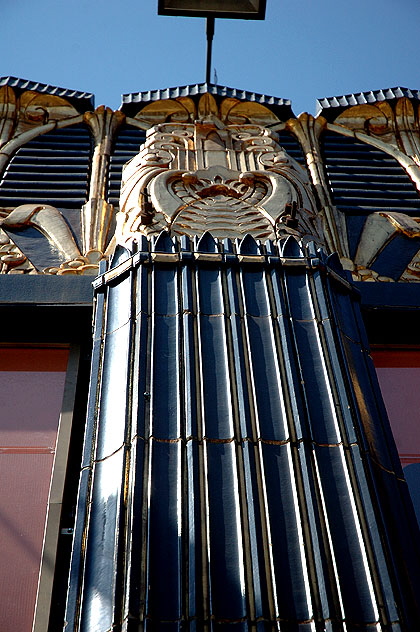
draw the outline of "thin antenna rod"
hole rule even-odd
[[[212,49],[212,44],[214,35],[215,25],[215,17],[206,17],[206,25],[207,47],[206,74],[206,83],[211,83],[211,71]]]

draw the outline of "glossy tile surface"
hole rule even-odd
[[[398,587],[391,578],[406,573],[405,562],[397,559],[394,537],[379,510],[397,512],[404,506],[395,469],[384,470],[377,464],[393,465],[395,448],[381,425],[378,400],[351,289],[328,275],[328,259],[313,246],[303,249],[293,240],[263,245],[248,237],[240,241],[217,241],[206,233],[199,241],[161,235],[133,257],[132,269],[98,291],[104,295],[103,327],[95,326],[103,345],[94,357],[96,376],[90,422],[91,457],[83,472],[74,558],[69,603],[69,621],[80,620],[80,632],[105,632],[122,624],[125,630],[248,630],[320,631],[395,629],[411,609],[406,580]],[[85,549],[76,543],[87,534]],[[404,525],[399,525],[398,538],[404,538]]]

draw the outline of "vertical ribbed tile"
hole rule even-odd
[[[228,268],[225,273],[226,285],[226,296],[231,337],[232,355],[232,362],[234,366],[233,376],[236,395],[238,431],[241,437],[256,437],[254,416],[251,402],[253,395],[253,391],[248,354],[249,346],[245,323],[243,315],[244,311],[240,289],[240,279],[239,272],[233,268]]]
[[[118,616],[119,604],[116,600],[119,553],[120,528],[123,515],[123,490],[125,454],[125,450],[120,450],[114,455],[95,465],[94,469],[89,527],[87,535],[86,550],[87,548],[83,590],[84,596],[81,612],[81,622],[80,629],[84,632],[104,632],[112,627]]]
[[[128,401],[129,365],[128,360],[132,337],[132,330],[131,323],[127,323],[115,331],[106,334],[103,345],[104,363],[102,375],[101,395],[99,404],[101,413],[98,422],[96,459],[104,459],[122,446],[125,440],[126,430],[126,420]]]
[[[107,317],[97,316],[90,411],[80,492],[69,601],[69,623],[82,632],[107,632],[114,626],[128,632],[140,630],[270,632],[274,629],[301,632],[380,629],[397,632],[404,617],[411,622],[416,584],[408,581],[417,572],[393,550],[398,539],[407,541],[396,549],[409,557],[412,534],[403,517],[397,526],[388,516],[407,516],[407,494],[400,489],[392,443],[369,362],[350,288],[316,268],[316,255],[329,265],[312,244],[304,249],[293,238],[263,247],[252,238],[223,243],[206,234],[200,239],[172,238],[165,232],[150,243],[142,242],[133,271],[113,280],[97,298]],[[120,250],[114,264],[128,255]]]
[[[401,467],[390,427],[379,390],[373,386],[367,371],[365,357],[361,350],[359,345],[347,339],[343,339],[348,369],[355,387],[354,394],[355,403],[360,413],[361,430],[366,438],[366,442],[373,456],[386,469],[401,473]]]
[[[287,269],[282,270],[279,266],[270,270],[270,283],[273,306],[273,316],[280,341],[278,345],[278,352],[283,364],[285,378],[284,393],[291,411],[292,419],[289,426],[290,430],[296,439],[311,438],[306,401],[304,394],[304,383],[301,374],[300,360],[293,330],[293,323],[288,310],[285,279],[287,278]]]
[[[194,440],[190,440],[186,447],[185,473],[186,483],[184,500],[186,519],[186,527],[184,545],[186,569],[185,599],[186,605],[186,615],[192,619],[196,618],[201,622],[208,610],[208,603],[209,597],[208,592],[206,530],[205,508],[207,510],[207,504],[202,493],[202,474],[203,448]]]
[[[298,448],[299,461],[302,480],[302,487],[303,499],[307,517],[302,526],[305,532],[305,541],[308,558],[309,570],[311,574],[309,579],[314,601],[314,610],[318,619],[326,621],[331,620],[340,622],[343,617],[343,612],[341,607],[339,590],[336,584],[337,577],[334,571],[334,557],[333,552],[330,548],[328,525],[325,519],[322,491],[319,487],[313,448],[309,443],[301,443]]]
[[[176,439],[180,433],[179,366],[179,339],[180,341],[178,298],[178,277],[176,267],[164,267],[156,266],[153,277],[152,319],[151,324],[152,345],[151,352],[152,372],[150,390],[152,414],[151,419],[151,433],[154,437]]]
[[[398,621],[398,613],[395,601],[392,595],[392,584],[390,574],[382,546],[381,539],[381,531],[379,528],[370,531],[369,538],[378,571],[377,580],[380,582],[382,591],[385,596],[383,607],[387,610],[387,616],[390,621]],[[369,466],[369,459],[366,455],[363,460],[359,446],[355,445],[351,447],[351,456],[354,466],[366,519],[368,524],[375,524],[377,519],[375,515],[375,499],[372,499],[372,487],[366,479],[364,467]],[[399,507],[400,513],[399,521],[401,516],[401,507]],[[392,495],[398,498],[398,493]],[[397,508],[393,508],[393,512]]]
[[[265,269],[260,266],[259,269],[252,268],[248,270],[244,267],[241,273],[241,290],[243,298],[245,319],[248,340],[250,368],[254,385],[254,394],[256,405],[258,436],[268,440],[285,441],[288,437],[283,390],[280,373],[272,313]]]
[[[181,446],[180,442],[171,443],[152,440],[150,448],[151,452],[151,461],[149,495],[148,502],[148,531],[146,616],[154,620],[174,621],[181,617],[183,604],[182,583],[183,578],[181,553],[183,532],[182,525],[181,502],[182,485],[181,476]]]
[[[107,629],[119,616],[119,605],[114,601],[119,564],[118,534],[122,515],[122,497],[125,477],[126,453],[124,446],[129,386],[129,361],[132,333],[130,320],[132,303],[131,298],[131,279],[126,277],[123,284],[108,288],[97,295],[98,309],[103,309],[105,318],[97,314],[94,333],[95,338],[84,455],[79,490],[78,506],[67,609],[68,626],[80,625],[80,631],[89,630],[100,632]],[[116,264],[127,258],[128,252],[121,248],[114,257]]]
[[[144,617],[146,579],[145,564],[147,548],[147,513],[145,509],[148,505],[148,477],[150,453],[148,444],[142,438],[137,438],[132,440],[130,448],[130,474],[127,487],[127,534],[136,534],[128,537],[126,547],[125,572],[125,581],[123,599],[123,621],[127,621],[128,617],[137,622]]]
[[[251,370],[253,374],[257,414],[258,414],[258,435],[266,440],[285,441],[289,435],[287,426],[283,392],[273,329],[271,319],[247,317],[246,321],[249,338]]]
[[[151,339],[150,357],[151,369],[150,395],[151,401],[150,433],[155,437],[160,438],[176,439],[180,435],[179,368],[179,306],[178,273],[176,266],[166,263],[156,263],[153,267],[151,289],[151,319],[149,335]],[[153,249],[155,253],[174,253],[176,246],[175,241],[163,231],[155,241]]]
[[[203,264],[197,272],[198,323],[202,401],[204,424],[203,431],[206,437],[214,439],[231,439],[233,435],[229,365],[226,343],[226,327],[223,298],[223,291],[220,267],[208,267]]]
[[[314,321],[309,323],[303,322],[295,322],[294,327],[304,386],[310,419],[312,438],[319,443],[339,443],[341,439],[331,385],[328,379],[325,352],[320,343],[317,325]]]
[[[212,443],[208,442],[206,446],[206,460],[208,495],[209,552],[210,576],[211,613],[217,620],[229,619],[236,620],[246,616],[245,585],[239,495],[234,443]]]
[[[354,495],[358,491],[353,489],[349,478],[348,467],[343,448],[340,446],[315,448],[316,459],[319,476],[319,482],[325,502],[326,518],[331,536],[332,548],[338,575],[339,587],[346,619],[350,622],[373,625],[379,618],[378,608],[369,569],[362,527],[359,523]]]
[[[271,573],[270,545],[266,525],[266,515],[261,486],[262,480],[260,466],[260,456],[258,447],[249,442],[243,442],[244,475],[246,492],[246,506],[248,517],[248,523],[251,558],[252,586],[247,587],[252,592],[255,605],[255,617],[269,620],[275,617],[273,601],[273,589]]]
[[[149,290],[151,283],[151,275],[147,266],[140,266],[134,271],[135,295],[135,303],[134,346],[136,351],[133,355],[132,413],[131,432],[132,437],[136,436],[145,437],[149,432],[149,425],[148,410],[150,399],[150,373],[148,366],[150,356],[149,339],[149,331],[151,306],[149,300]]]
[[[275,584],[276,614],[278,618],[293,621],[298,620],[302,621],[312,618],[312,608],[307,579],[306,558],[300,523],[297,493],[294,478],[289,445],[272,445],[263,443],[261,447],[264,472],[264,478],[267,501],[267,518],[270,530],[270,540],[272,572]]]

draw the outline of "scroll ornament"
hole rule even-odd
[[[209,231],[217,238],[240,237],[249,234],[258,239],[271,239],[289,234],[323,243],[321,220],[318,216],[308,177],[304,169],[278,145],[276,135],[259,125],[223,125],[208,121],[203,123],[176,125],[172,123],[159,125],[152,129],[142,151],[124,167],[116,241],[123,244],[141,234],[155,234],[165,230],[173,234],[194,236]]]

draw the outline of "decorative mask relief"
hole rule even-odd
[[[279,146],[276,135],[263,126],[252,123],[226,125],[210,110],[194,123],[161,123],[152,128],[142,149],[124,168],[118,221],[117,240],[122,243],[135,238],[139,232],[148,235],[167,230],[173,234],[194,236],[209,231],[217,238],[240,237],[248,233],[259,239],[270,239],[289,234],[323,243],[321,220],[317,216],[315,203],[306,171]]]

